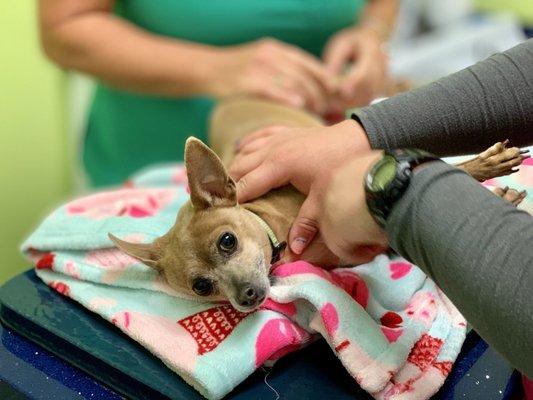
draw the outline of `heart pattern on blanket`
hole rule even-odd
[[[54,254],[50,252],[51,253],[46,253],[40,258],[39,259],[36,264],[36,269],[50,269],[53,267],[55,255]]]
[[[154,216],[161,210],[170,204],[174,198],[175,194],[175,190],[168,188],[151,190],[136,188],[131,188],[96,194],[81,199],[75,200],[66,205],[65,208],[68,215],[81,216],[95,220],[101,220],[110,217],[120,217],[143,218]]]
[[[402,262],[392,262],[389,267],[391,274],[391,279],[397,280],[402,278],[408,274],[411,271],[412,265],[408,263]]]

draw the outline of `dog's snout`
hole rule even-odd
[[[252,307],[257,305],[265,299],[266,293],[265,289],[249,284],[245,284],[240,290],[238,296],[238,303],[243,307]]]
[[[244,294],[248,299],[253,300],[257,297],[257,293],[254,287],[249,287],[245,289]]]

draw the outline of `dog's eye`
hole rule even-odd
[[[212,282],[208,279],[204,278],[196,278],[193,282],[193,291],[197,294],[201,296],[206,296],[210,295],[213,291],[213,286]]]
[[[226,253],[230,253],[234,251],[236,249],[237,245],[237,238],[232,233],[224,232],[220,237],[218,243],[218,248],[222,251]]]

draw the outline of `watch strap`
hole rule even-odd
[[[368,180],[365,184],[366,199],[367,205],[371,214],[380,227],[384,227],[387,219],[393,207],[406,191],[410,183],[414,168],[425,163],[432,161],[441,160],[433,154],[417,149],[397,149],[384,151],[384,156],[391,156],[396,162],[396,169],[394,178],[382,190],[376,191],[371,190]],[[368,171],[367,178],[371,177],[377,173],[383,159],[381,159]]]

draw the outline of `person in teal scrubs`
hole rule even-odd
[[[182,160],[185,140],[191,134],[205,141],[208,117],[216,99],[237,94],[253,94],[323,114],[342,104],[363,105],[375,96],[383,83],[386,69],[386,60],[381,47],[390,32],[396,12],[396,0],[263,0],[231,0],[206,2],[199,0],[40,0],[41,39],[46,54],[62,67],[81,71],[96,78],[98,83],[88,118],[84,140],[83,162],[93,186],[120,184],[138,169],[150,164]],[[354,64],[346,73],[346,66],[350,61]]]

